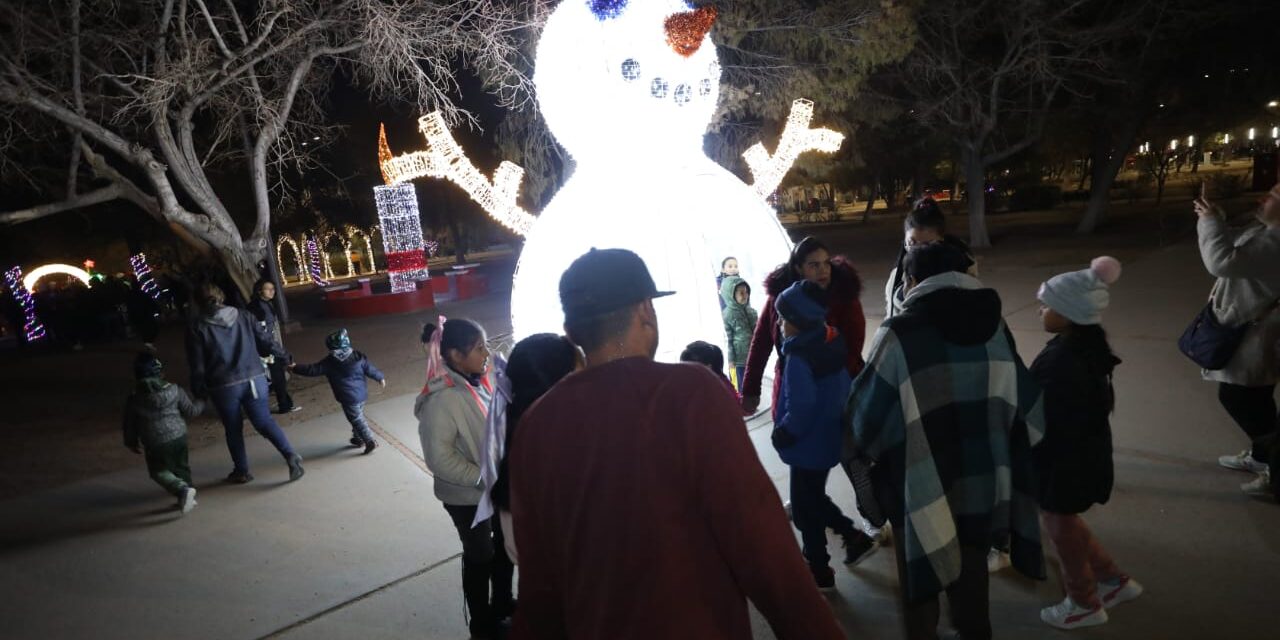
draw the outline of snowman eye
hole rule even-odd
[[[673,97],[677,105],[682,106],[689,103],[693,96],[693,89],[687,84],[679,84],[675,90]]]
[[[712,88],[711,79],[702,79],[699,84],[699,95],[705,97],[710,95]]]
[[[624,79],[629,82],[633,81],[639,78],[641,74],[641,70],[640,63],[632,57],[622,62],[621,68],[621,72]]]
[[[654,79],[651,83],[650,90],[653,97],[661,99],[667,96],[669,85],[667,81],[659,77]]]

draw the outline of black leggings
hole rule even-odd
[[[472,528],[477,509],[475,505],[466,506],[444,504],[445,509],[449,514],[459,534],[463,547],[462,563],[464,596],[473,621],[473,630],[485,628],[512,614],[514,603],[512,588],[514,566],[506,553],[499,521],[496,516]]]
[[[1264,439],[1276,432],[1278,421],[1276,401],[1274,397],[1275,385],[1256,387],[1250,387],[1220,382],[1218,397],[1221,404],[1240,427],[1250,438],[1254,458],[1260,462],[1266,462],[1269,441]]]

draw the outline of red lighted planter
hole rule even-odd
[[[324,309],[327,317],[342,318],[355,318],[412,312],[430,309],[434,307],[433,287],[423,286],[417,290],[398,293],[368,294],[364,288],[324,293]]]

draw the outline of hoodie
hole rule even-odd
[[[203,397],[210,388],[224,387],[242,383],[266,374],[261,358],[270,355],[287,360],[291,357],[279,344],[274,342],[258,321],[249,313],[230,306],[219,306],[210,313],[196,320],[188,329],[186,344],[192,389],[197,397]]]
[[[737,303],[735,296],[736,289],[740,286],[746,286],[749,294],[751,286],[743,279],[737,276],[725,276],[722,282],[720,295],[723,312],[722,312],[728,348],[728,360],[731,365],[741,365],[746,363],[753,334],[755,331],[758,319],[758,312],[749,305]]]
[[[832,258],[831,282],[827,290],[827,324],[833,327],[844,337],[847,344],[846,371],[852,376],[856,376],[864,365],[862,354],[866,328],[860,297],[863,286],[859,274],[843,255]],[[775,306],[777,297],[798,279],[787,265],[782,265],[766,278],[765,287],[767,298],[753,336],[747,359],[745,372],[741,384],[743,396],[760,396],[764,372],[771,354],[776,349],[782,357],[780,325]],[[784,367],[784,358],[780,357],[776,365],[773,390],[776,408],[778,390]]]
[[[429,381],[415,402],[414,411],[425,461],[434,481],[434,494],[443,504],[461,506],[478,505],[484,494],[480,468],[481,450],[485,442],[487,415],[493,389],[491,376],[484,375],[474,384],[450,367],[445,367],[443,374]]]

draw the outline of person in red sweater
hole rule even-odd
[[[659,332],[653,298],[662,297],[642,260],[629,250],[594,250],[577,259],[560,279],[566,335],[586,353],[586,368],[561,380],[522,416],[509,459],[511,504],[520,559],[519,598],[511,637],[536,640],[688,638],[703,640],[749,640],[752,636],[747,600],[755,606],[782,640],[837,640],[845,637],[799,554],[776,491],[744,429],[739,409],[713,374],[701,365],[655,363]]]

